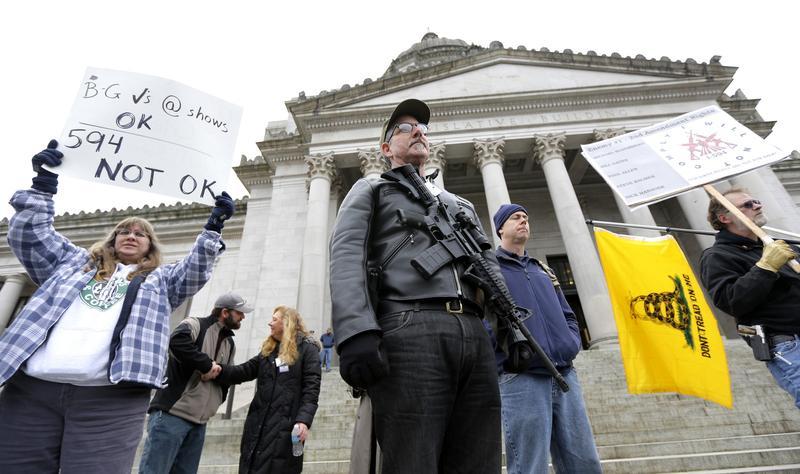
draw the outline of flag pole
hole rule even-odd
[[[717,231],[709,231],[672,227],[657,226],[638,224],[632,224],[619,222],[603,221],[590,219],[586,219],[585,223],[592,226],[596,225],[599,226],[613,227],[632,228],[661,231],[666,233],[673,232],[688,233],[704,235],[716,235]]]
[[[800,239],[800,234],[795,233],[781,229],[765,225],[761,228],[766,229],[766,230],[773,233],[777,233],[789,236]]]
[[[625,222],[604,221],[589,219],[585,219],[585,224],[592,226],[608,227],[633,228],[659,231],[667,233],[686,233],[704,235],[714,236],[719,232],[715,231],[702,230],[674,227],[624,223]],[[788,232],[781,229],[764,226],[767,230],[800,238],[800,235]],[[788,243],[795,244],[800,244],[800,240],[782,239]]]

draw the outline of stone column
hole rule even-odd
[[[446,164],[445,155],[445,150],[446,146],[444,142],[439,144],[431,145],[430,150],[429,157],[425,164],[424,169],[423,176],[427,176],[437,170],[440,172],[434,180],[434,184],[440,189],[444,189],[443,178]]]
[[[564,134],[550,135],[534,137],[534,157],[543,169],[548,189],[562,236],[593,345],[616,341],[617,335],[607,288],[603,276],[603,271],[590,234],[585,223],[585,218],[570,180],[564,161],[564,149],[566,137]]]
[[[481,171],[489,216],[491,222],[495,248],[500,243],[495,230],[492,218],[501,205],[511,202],[503,172],[504,156],[504,146],[505,142],[503,138],[495,140],[474,140],[474,161],[476,166]]]
[[[625,223],[632,224],[653,226],[657,225],[648,207],[645,206],[633,211],[626,205],[616,192],[612,192],[613,196],[618,209],[622,218]],[[624,129],[620,128],[618,129],[594,130],[593,137],[594,141],[601,141],[621,135],[625,133]],[[661,235],[660,231],[632,228],[627,229],[629,235],[634,235],[646,237],[657,237]]]
[[[300,285],[298,299],[298,310],[310,328],[321,327],[323,320],[327,263],[328,228],[331,190],[331,183],[337,175],[333,153],[322,155],[306,157],[308,182],[308,203],[304,235],[302,259],[300,273]],[[289,234],[285,238],[293,238]]]
[[[699,230],[714,231],[707,220],[707,214],[709,198],[706,192],[701,188],[696,188],[677,196],[677,200],[682,211],[691,229]],[[713,236],[707,235],[693,234],[696,240],[700,250],[707,248],[713,245],[715,240]],[[726,189],[727,185],[720,185],[719,189]]]
[[[7,276],[0,291],[0,335],[8,325],[11,318],[27,281],[27,277],[23,274],[16,274]]]
[[[382,173],[388,171],[389,167],[387,160],[383,156],[381,151],[373,147],[368,150],[358,150],[358,156],[360,163],[360,167],[363,177],[369,179],[378,179]]]
[[[773,227],[795,233],[800,233],[800,213],[793,200],[770,167],[762,167],[742,175],[729,179],[734,186],[746,188],[751,196],[762,201],[768,221],[767,225]]]

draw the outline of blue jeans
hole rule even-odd
[[[332,352],[332,348],[323,348],[321,354],[320,364],[320,368],[324,367],[328,370],[330,370],[330,365]]]
[[[140,463],[139,474],[193,474],[197,472],[204,442],[206,425],[193,423],[160,410],[156,410],[150,413],[148,420],[148,433]]]
[[[766,364],[779,386],[789,393],[794,398],[796,407],[800,408],[800,345],[797,338],[794,340],[784,342],[777,344],[772,351],[792,363],[789,364],[777,357],[767,362]]]
[[[571,368],[562,374],[571,388],[567,393],[562,392],[552,377],[546,375],[516,374],[504,373],[500,378],[500,389],[502,401],[502,421],[506,447],[506,456],[509,474],[538,474],[548,472],[548,452],[552,454],[553,466],[557,473],[602,473],[600,462],[575,369]]]
[[[381,449],[382,473],[452,473],[499,474],[501,469],[500,401],[493,349],[480,318],[471,314],[453,315],[443,311],[421,310],[380,315],[378,322],[384,332],[382,341],[388,360],[390,373],[367,389],[373,405],[374,431]]]

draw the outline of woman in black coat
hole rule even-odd
[[[270,324],[271,334],[264,342],[260,353],[245,363],[235,366],[224,366],[217,381],[227,384],[236,384],[256,379],[256,392],[249,408],[242,435],[239,474],[278,473],[301,473],[303,456],[296,457],[292,455],[291,432],[295,424],[299,425],[301,441],[305,442],[318,405],[321,375],[318,349],[309,335],[298,312],[293,308],[278,306],[274,311]]]

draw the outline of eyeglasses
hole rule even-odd
[[[392,128],[391,132],[387,136],[385,141],[389,142],[393,135],[395,130],[398,130],[402,133],[411,133],[415,127],[419,129],[422,135],[427,135],[429,129],[427,124],[421,123],[415,123],[404,122],[400,123],[396,123]]]
[[[751,199],[746,201],[738,206],[737,207],[741,208],[752,209],[756,206],[760,206],[761,205],[761,201],[756,199]]]
[[[126,237],[130,236],[132,234],[137,238],[146,238],[150,237],[146,233],[139,231],[132,231],[129,229],[120,229],[122,230],[117,231],[116,235]]]

